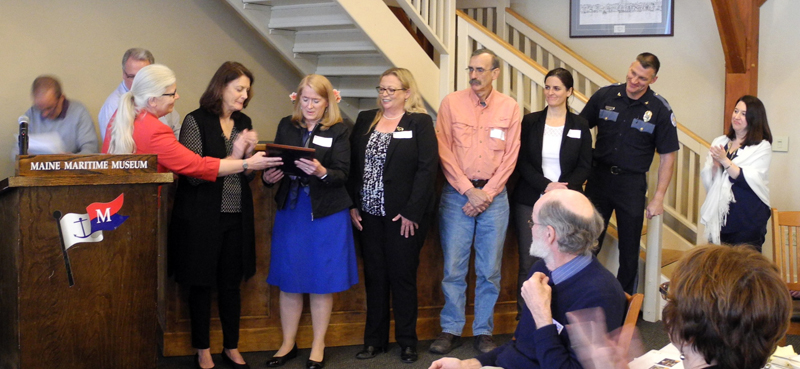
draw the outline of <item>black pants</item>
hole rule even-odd
[[[521,289],[522,285],[526,280],[529,272],[534,263],[541,259],[530,254],[530,248],[532,240],[532,234],[528,221],[531,220],[533,206],[515,203],[513,209],[514,223],[517,229],[518,249],[519,261],[517,291],[517,313],[522,313],[525,302],[521,295]]]
[[[401,347],[416,347],[417,343],[416,324],[418,308],[417,303],[417,285],[416,280],[420,251],[424,243],[426,233],[432,218],[426,215],[413,236],[406,238],[400,235],[401,220],[395,221],[390,220],[395,216],[374,216],[361,211],[363,231],[359,232],[362,251],[367,303],[367,316],[364,335],[364,344],[384,348],[388,346],[390,326],[390,297],[395,320],[395,339]]]
[[[242,266],[242,232],[241,215],[222,213],[220,220],[220,231],[223,235],[217,266],[217,300],[220,320],[223,333],[223,347],[227,349],[234,349],[238,348],[241,309],[240,286],[243,275]],[[212,286],[191,285],[189,289],[189,305],[191,324],[192,346],[197,349],[205,349],[210,348],[210,327]]]
[[[643,226],[647,186],[645,174],[612,174],[607,170],[603,170],[599,167],[595,167],[592,171],[585,190],[587,196],[593,203],[604,219],[605,228],[598,241],[601,247],[612,212],[616,212],[617,227],[619,238],[619,267],[617,278],[626,293],[633,294],[636,282],[642,226]],[[595,250],[595,256],[600,250],[600,246]]]

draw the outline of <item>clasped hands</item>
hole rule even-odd
[[[406,218],[400,214],[398,214],[391,220],[394,222],[401,220],[400,235],[406,238],[408,238],[415,235],[415,230],[419,228],[418,223],[412,221]],[[361,223],[362,219],[360,214],[360,210],[356,208],[350,208],[350,215],[352,224],[360,231],[362,231],[363,227]]]
[[[243,159],[246,161],[248,170],[260,170],[281,165],[282,163],[280,158],[272,157],[267,157],[265,152],[261,152],[255,153],[255,147],[258,141],[258,136],[256,131],[254,130],[245,129],[238,135],[234,141],[231,155],[227,158],[232,159]]]
[[[732,164],[731,160],[727,158],[727,152],[721,144],[717,146],[709,146],[709,153],[713,161],[714,166],[717,167],[721,166],[723,168],[727,168]]]
[[[494,198],[485,191],[475,187],[469,189],[463,194],[467,196],[468,201],[462,208],[463,213],[470,217],[475,217],[487,209],[491,204]]]

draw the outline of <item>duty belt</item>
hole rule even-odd
[[[612,175],[631,174],[637,174],[637,173],[627,170],[615,165],[611,166],[601,163],[597,162],[593,162],[593,166],[603,171],[611,173]]]

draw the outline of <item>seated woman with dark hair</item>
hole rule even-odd
[[[709,245],[694,248],[679,261],[666,291],[666,305],[663,311],[664,324],[673,345],[680,350],[684,368],[691,369],[698,368],[755,369],[764,367],[780,340],[785,334],[788,328],[792,304],[787,287],[780,277],[777,267],[749,246],[723,246]],[[584,322],[569,327],[570,336],[584,368],[627,368],[626,359],[609,339],[596,340]]]

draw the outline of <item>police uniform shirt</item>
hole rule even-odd
[[[601,88],[590,99],[580,115],[588,121],[590,127],[598,127],[593,159],[602,165],[617,166],[626,171],[637,173],[648,172],[653,159],[655,149],[661,155],[679,150],[675,117],[666,99],[648,88],[644,95],[637,100],[632,100],[627,96],[625,84],[616,84]]]

